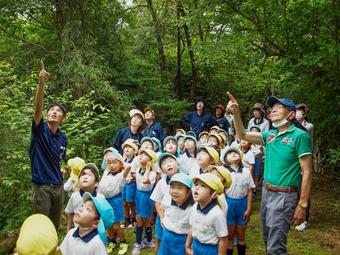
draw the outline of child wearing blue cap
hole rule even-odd
[[[161,244],[158,253],[160,255],[169,255],[173,254],[180,255],[186,255],[185,245],[189,228],[189,219],[193,203],[194,203],[191,190],[193,184],[191,178],[187,175],[183,173],[177,173],[171,177],[170,182],[169,180],[171,201],[168,203],[163,205],[163,211],[161,221],[163,228],[163,232]]]
[[[79,226],[72,229],[68,232],[60,246],[61,254],[68,255],[76,255],[80,254],[85,255],[107,255],[107,248],[106,250],[107,239],[105,235],[105,230],[109,228],[113,223],[114,216],[112,207],[110,205],[104,198],[93,197],[91,194],[86,192],[83,197],[83,204],[79,207],[75,213],[74,220]]]
[[[170,205],[171,199],[169,191],[171,185],[169,184],[171,177],[177,173],[179,168],[179,164],[175,156],[171,154],[167,153],[163,153],[158,157],[158,161],[157,163],[159,168],[166,177],[158,181],[152,193],[150,198],[155,202],[155,208],[157,212],[156,225],[156,237],[155,250],[155,254],[157,254],[160,243],[162,239],[162,234],[163,230],[159,219],[163,217],[163,205]]]
[[[122,194],[123,188],[126,182],[125,179],[128,175],[130,171],[131,167],[130,165],[125,165],[122,156],[116,151],[113,150],[106,154],[106,163],[107,167],[104,172],[99,184],[98,191],[102,193],[113,209],[114,213],[113,226],[108,230],[110,241],[109,247],[110,252],[116,246],[115,239],[115,235],[117,234],[120,240],[119,250],[119,254],[124,254],[128,251],[128,246],[126,240],[124,230],[120,226],[120,222],[124,221],[124,214],[123,201]]]
[[[156,174],[154,170],[154,166],[157,158],[157,154],[153,151],[149,149],[140,149],[139,154],[139,168],[136,172],[136,186],[137,186],[135,203],[136,205],[136,242],[133,249],[132,254],[135,255],[139,255],[141,251],[144,247],[154,247],[154,243],[152,239],[151,217],[153,212],[154,202],[150,198],[153,189],[155,184],[156,178]],[[143,228],[145,228],[146,236],[146,240],[142,242]]]
[[[187,174],[189,174],[191,169],[194,168],[196,169],[199,168],[198,162],[196,158],[197,154],[197,141],[195,137],[191,136],[185,136],[184,139],[184,146],[185,150],[183,154],[181,155],[179,159],[179,163],[184,170],[185,170]]]

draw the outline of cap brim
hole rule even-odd
[[[281,103],[282,103],[279,98],[278,98],[274,96],[270,96],[267,100],[267,104],[269,107],[273,107],[274,104],[278,102]]]

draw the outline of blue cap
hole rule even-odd
[[[292,111],[296,111],[296,107],[294,102],[292,100],[283,98],[278,98],[274,96],[272,96],[267,99],[267,105],[270,107],[274,107],[272,106],[276,103],[280,103],[287,107]]]
[[[172,159],[176,160],[177,163],[179,164],[179,163],[175,155],[165,152],[166,153],[162,153],[158,156],[157,163],[158,166],[161,170],[161,162],[164,158],[169,157],[174,158]]]
[[[186,186],[190,189],[192,188],[193,184],[192,180],[187,174],[181,173],[176,173],[178,174],[173,175],[170,180],[169,184],[171,185],[174,182],[180,183]]]
[[[146,141],[148,141],[152,143],[154,147],[154,142],[151,137],[143,137],[141,140],[141,144],[145,142]]]
[[[163,141],[163,148],[165,148],[165,144],[166,145],[168,141],[172,140],[176,142],[177,146],[178,144],[178,143],[177,139],[173,136],[169,136],[165,137],[165,139]]]
[[[157,145],[158,149],[158,151],[162,151],[162,147],[161,143],[159,139],[155,137],[150,138],[152,139],[153,143]]]
[[[99,214],[100,219],[99,222],[97,230],[100,237],[104,244],[107,245],[108,241],[105,232],[107,229],[111,227],[114,222],[114,214],[112,206],[109,203],[105,198],[95,197],[94,197],[88,192],[86,192],[83,196],[83,200],[84,202],[90,199],[92,200]]]

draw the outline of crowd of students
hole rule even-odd
[[[188,129],[178,129],[173,136],[165,136],[161,125],[155,121],[155,111],[148,106],[143,112],[136,109],[129,110],[130,119],[128,127],[119,130],[112,146],[104,150],[100,169],[94,164],[77,157],[68,160],[69,179],[61,186],[68,194],[68,202],[64,212],[68,215],[67,234],[59,246],[55,237],[61,216],[54,217],[55,212],[34,210],[35,214],[27,219],[22,227],[17,244],[17,254],[33,254],[32,249],[40,250],[42,254],[53,254],[54,249],[63,254],[126,254],[131,243],[133,243],[132,255],[137,255],[145,248],[153,248],[156,254],[205,254],[218,255],[233,254],[235,244],[239,255],[246,253],[245,233],[252,209],[252,202],[260,185],[259,178],[262,168],[262,162],[265,158],[265,173],[263,183],[261,213],[264,240],[267,254],[286,254],[286,242],[288,232],[286,220],[293,220],[296,225],[305,224],[306,210],[309,205],[311,139],[305,131],[294,126],[304,126],[310,133],[313,127],[306,119],[307,105],[295,105],[291,100],[271,97],[266,101],[271,110],[267,117],[264,105],[256,103],[252,109],[253,117],[249,122],[245,131],[240,116],[238,103],[232,95],[228,94],[230,100],[227,106],[219,104],[214,107],[215,115],[207,113],[205,100],[200,99],[195,102],[195,110],[185,115],[181,121]],[[47,157],[42,150],[48,147],[54,157],[53,143],[57,143],[59,156],[64,156],[67,140],[58,129],[67,112],[58,104],[50,106],[47,112],[47,124],[42,120],[41,109],[43,86],[49,74],[43,69],[40,74],[40,84],[37,92],[36,109],[32,126],[32,142],[30,151],[34,188],[37,194],[32,195],[37,204],[45,204],[41,197],[52,190],[60,188],[60,174],[56,177],[57,183],[45,183],[47,178],[40,174],[47,169],[41,169],[41,158]],[[125,228],[135,228],[135,240],[126,240]],[[278,208],[282,200],[289,198],[291,202],[286,208]],[[33,222],[41,220],[39,230],[32,230]],[[280,224],[272,220],[277,217],[281,219]],[[155,234],[151,225],[155,220]],[[46,219],[46,215],[52,220],[53,224]],[[52,198],[48,197],[49,203],[53,203]],[[282,159],[275,158],[281,153]],[[31,232],[36,234],[33,239]]]

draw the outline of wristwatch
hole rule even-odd
[[[304,209],[306,209],[308,206],[308,202],[307,202],[300,200],[298,203],[298,205]]]

